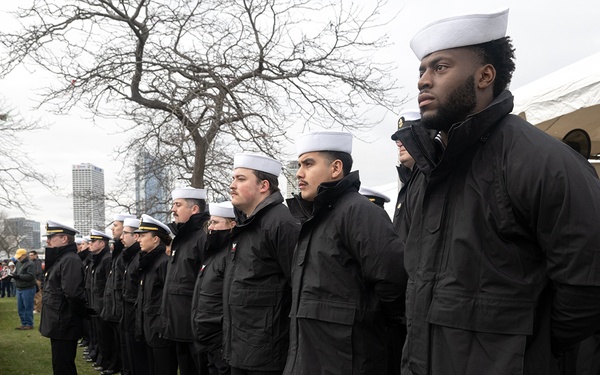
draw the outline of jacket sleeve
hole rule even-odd
[[[369,201],[366,199],[358,204],[353,205],[343,223],[343,230],[347,246],[361,265],[363,280],[372,285],[382,306],[388,322],[394,323],[401,320],[405,311],[405,294],[407,282],[407,276],[404,266],[404,242],[398,237],[386,212]]]
[[[61,275],[60,279],[61,283],[61,288],[69,304],[71,311],[78,316],[88,319],[97,312],[87,306],[84,289],[84,270],[83,265],[79,257],[66,257],[64,260],[60,270]]]
[[[38,259],[37,259],[35,263],[36,265],[36,273],[35,275],[37,279],[43,279],[43,272],[42,261]]]
[[[289,286],[291,286],[291,267],[294,250],[297,243],[301,225],[290,216],[289,220],[284,219],[277,225],[276,229],[272,235],[271,244],[273,254],[276,258]]]
[[[93,316],[97,315],[97,313],[94,309],[89,307],[86,302],[85,298],[66,298],[69,303],[71,310],[76,315],[80,317],[85,319],[89,319]]]
[[[167,274],[168,263],[167,261],[161,262],[159,261],[160,263],[156,269],[156,276],[157,278],[160,282],[163,287],[166,284]]]
[[[29,262],[21,271],[19,274],[19,280],[24,281],[31,281],[35,280],[35,264],[32,263],[34,262]]]
[[[71,257],[64,259],[64,262],[61,266],[61,289],[67,299],[79,299],[77,298],[85,299],[84,284],[84,269],[82,263],[79,258]]]
[[[507,155],[507,172],[505,176],[510,197],[516,211],[530,229],[546,259],[547,274],[555,287],[551,318],[553,352],[558,353],[595,332],[600,325],[600,231],[597,226],[600,221],[600,181],[589,163],[563,143],[549,141],[518,148],[525,151],[515,155]],[[528,134],[519,138],[527,140]]]

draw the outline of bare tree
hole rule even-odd
[[[0,99],[0,207],[9,208],[16,208],[25,213],[26,209],[34,207],[27,197],[27,185],[32,183],[44,186],[51,190],[55,188],[53,175],[48,173],[42,174],[36,170],[30,156],[23,152],[22,143],[22,138],[27,132],[41,128],[40,123],[35,121],[27,121],[8,105],[5,100]]]
[[[68,0],[58,1],[32,0],[31,4],[17,13],[23,25],[22,30],[0,34],[0,43],[8,50],[0,64],[5,75],[19,64],[38,65],[59,77],[60,85],[49,87],[43,103],[51,103],[57,112],[64,112],[76,105],[86,106],[94,116],[114,116],[132,119],[137,125],[129,145],[123,151],[135,154],[143,146],[152,148],[175,172],[175,179],[187,179],[193,186],[223,189],[232,154],[240,149],[258,151],[278,157],[287,132],[292,126],[344,127],[350,130],[369,128],[366,112],[376,106],[391,110],[400,104],[393,95],[394,81],[390,79],[391,66],[372,59],[374,51],[387,45],[387,37],[376,29],[390,19],[381,20],[385,1],[363,2],[329,0]]]
[[[10,257],[10,250],[12,247],[11,242],[8,237],[4,235],[6,225],[5,220],[7,217],[7,215],[5,211],[0,210],[0,252],[4,252],[6,253],[6,257]]]
[[[24,247],[32,247],[26,232],[23,227],[17,223],[9,221],[5,212],[0,211],[0,251],[3,250],[10,256],[15,254],[17,249]]]

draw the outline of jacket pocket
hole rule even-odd
[[[356,304],[338,301],[325,300],[301,299],[296,316],[298,318],[306,318],[324,321],[346,325],[351,325],[354,323],[356,312]]]
[[[255,346],[265,347],[271,346],[273,330],[273,318],[275,307],[277,303],[277,292],[268,288],[255,288],[233,289],[230,294],[230,311],[232,318],[232,324],[233,332],[238,339],[250,345]]]
[[[438,325],[480,332],[513,335],[533,335],[535,307],[534,302],[526,300],[519,300],[498,296],[485,296],[487,297],[463,295],[456,293],[443,293],[439,291],[434,293],[427,317],[427,322]]]
[[[63,327],[65,323],[69,321],[68,317],[64,317],[68,314],[66,310],[67,305],[62,295],[45,293],[42,299],[42,304],[44,312],[41,325],[45,325],[44,330],[48,330],[47,334],[52,332],[62,334],[65,327]],[[49,324],[42,324],[47,323]]]
[[[354,347],[352,338],[356,311],[355,304],[337,301],[301,299],[296,316],[298,353],[302,353],[302,358],[311,359],[302,364],[309,370],[305,373],[322,373],[326,369],[318,367],[325,366],[333,373],[346,374],[352,374],[353,365]]]

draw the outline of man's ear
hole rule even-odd
[[[268,180],[261,180],[260,183],[260,187],[259,191],[262,193],[268,192],[270,188],[270,184]]]
[[[337,180],[343,178],[343,164],[341,160],[337,159],[331,163],[331,176],[332,180]]]
[[[493,65],[487,64],[478,69],[476,77],[476,82],[477,88],[481,89],[485,89],[491,86],[493,87],[493,84],[495,80],[496,75],[496,71]]]

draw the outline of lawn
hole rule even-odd
[[[3,375],[52,375],[52,369],[50,343],[49,339],[41,336],[38,330],[40,318],[40,314],[34,314],[35,324],[35,330],[23,331],[15,330],[15,327],[21,326],[17,311],[16,298],[12,297],[10,298],[0,298],[0,373]],[[76,364],[79,375],[95,375],[99,374],[90,365],[82,359],[82,348],[78,347],[78,351],[76,359]]]

